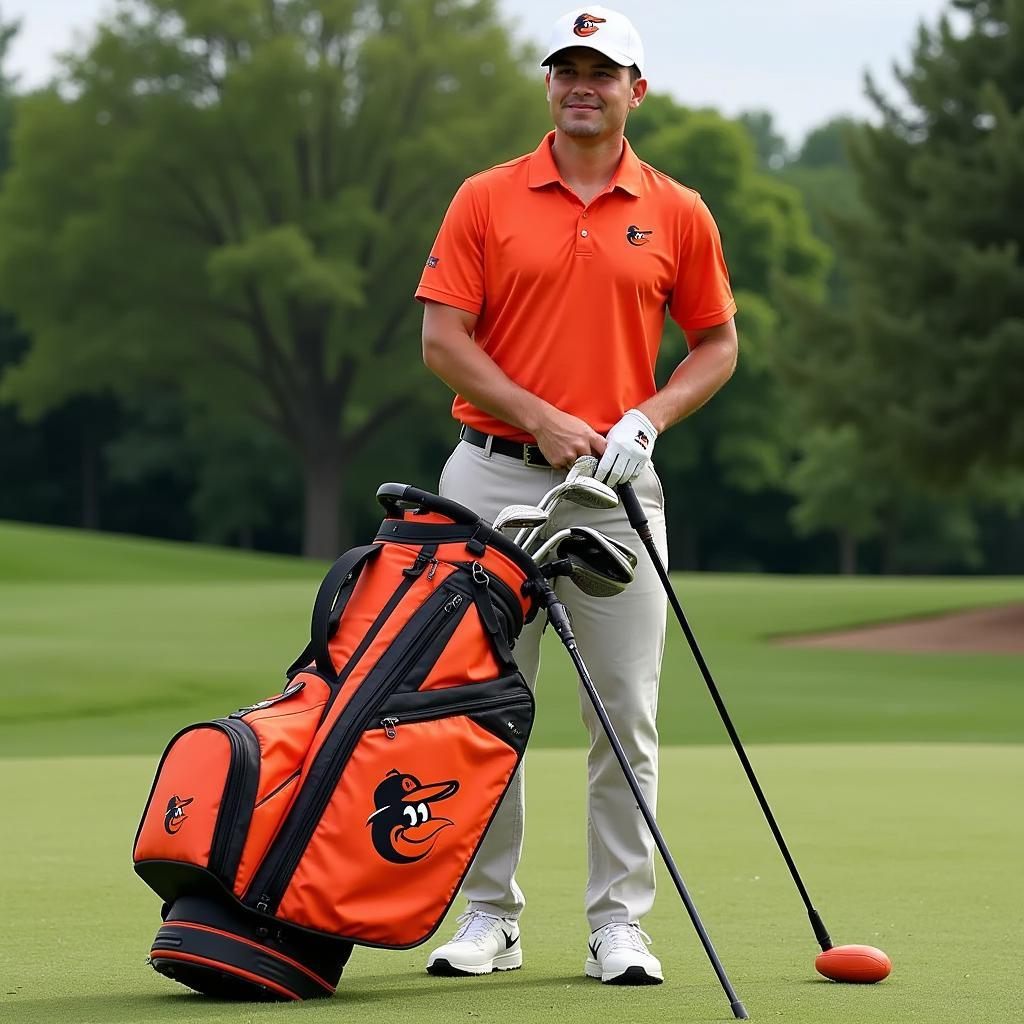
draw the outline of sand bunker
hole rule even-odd
[[[850,630],[787,638],[779,642],[788,646],[817,647],[839,649],[894,651],[918,653],[957,652],[1012,654],[1024,654],[1024,603],[945,614],[916,620],[897,622]]]

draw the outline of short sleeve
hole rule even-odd
[[[669,311],[673,320],[685,330],[697,330],[726,322],[735,314],[736,310],[718,228],[708,208],[698,194],[695,199],[688,224],[683,227],[676,281],[669,302]]]
[[[484,304],[484,240],[485,220],[478,197],[471,183],[467,179],[456,193],[445,216],[425,265],[415,297],[421,301],[430,300],[449,305],[479,316]]]

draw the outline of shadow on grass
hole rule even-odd
[[[287,1012],[299,1013],[359,1006],[374,1007],[385,1013],[399,1004],[406,1007],[440,1000],[449,1014],[460,1014],[464,1004],[477,1012],[483,994],[492,1008],[498,995],[528,989],[538,992],[548,991],[556,1004],[567,999],[566,990],[573,990],[574,1001],[584,992],[634,999],[649,990],[621,987],[610,992],[592,980],[576,974],[560,976],[532,976],[518,971],[500,972],[483,980],[470,978],[432,978],[419,970],[358,976],[348,981],[343,977],[334,998],[288,1005]],[[73,1019],[108,1024],[135,1024],[138,1020],[174,1022],[222,1019],[229,1013],[247,1021],[264,1014],[281,1013],[281,1003],[244,1002],[210,998],[179,986],[162,993],[135,994],[115,991],[102,995],[61,996],[12,1000],[9,1004],[22,1020],[64,1020],[73,1005]]]

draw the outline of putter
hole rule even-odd
[[[532,528],[544,525],[547,521],[549,513],[537,506],[518,504],[514,504],[502,508],[497,514],[492,525],[495,530],[515,529],[519,530]]]
[[[669,850],[666,842],[627,758],[577,646],[567,610],[557,597],[546,579],[534,583],[535,590],[547,611],[548,619],[568,652],[620,765],[622,771],[688,913],[705,951],[729,1000],[732,1011],[737,1019],[748,1019],[747,1011],[734,990]]]
[[[834,949],[841,951],[847,947],[835,947],[819,914],[813,905],[762,789],[757,779],[734,726],[670,581],[665,567],[660,558],[646,517],[630,483],[618,485],[619,494],[630,523],[649,553],[670,602],[731,741],[802,899],[816,940],[824,953]]]

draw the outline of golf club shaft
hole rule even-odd
[[[623,749],[577,646],[567,611],[548,585],[542,596],[548,612],[549,620],[569,654],[619,763],[623,773],[688,913],[708,957],[729,1000],[736,1019],[749,1019],[746,1009],[734,990],[673,859],[664,838]]]
[[[637,533],[652,559],[666,593],[740,761],[804,903],[816,939],[823,951],[831,949],[833,944],[824,923],[812,903],[777,823],[751,765],[683,610],[673,589],[666,570],[658,552],[646,517],[631,485],[627,483],[618,486],[620,501],[628,516],[631,526]]]

